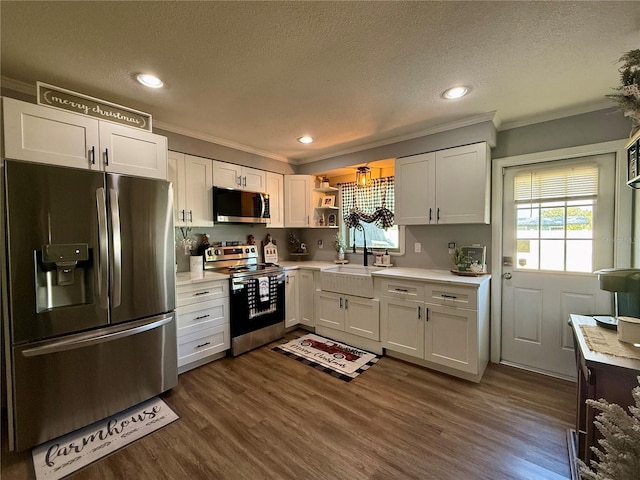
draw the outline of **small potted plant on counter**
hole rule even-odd
[[[461,272],[467,270],[467,260],[464,255],[462,248],[456,247],[452,256],[452,260],[455,266],[456,270]]]
[[[335,234],[333,245],[334,248],[337,253],[337,261],[344,262],[345,257],[346,243],[343,237],[341,232]]]

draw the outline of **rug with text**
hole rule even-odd
[[[42,444],[34,448],[32,452],[33,462],[37,480],[54,480],[61,479],[135,441],[165,426],[179,418],[161,399],[155,397],[147,401],[83,428]]]
[[[307,334],[272,349],[324,372],[348,382],[377,363],[379,357],[372,353],[338,342],[313,334]]]

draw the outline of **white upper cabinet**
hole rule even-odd
[[[214,186],[238,189],[257,192],[261,193],[266,191],[266,180],[265,171],[219,161],[213,161],[213,182]]]
[[[398,159],[395,162],[395,223],[402,225],[427,224],[434,218],[435,190],[435,153],[432,152]]]
[[[163,179],[167,178],[167,138],[149,132],[109,122],[99,122],[100,148],[104,170],[108,172]]]
[[[481,223],[488,224],[490,220],[490,151],[486,142],[396,159],[395,164],[396,200],[395,222],[400,225],[429,224],[468,224]]]
[[[284,175],[270,172],[266,172],[266,192],[269,196],[269,200],[270,222],[266,225],[273,228],[280,227],[284,227]]]
[[[285,194],[284,226],[288,228],[301,228],[310,227],[313,217],[312,193],[315,181],[315,177],[310,175],[285,175],[285,186],[284,190]]]
[[[188,226],[209,227],[213,226],[212,172],[213,168],[213,160],[184,154],[176,152],[169,152],[168,173],[168,179],[174,183],[174,218],[176,226]]]
[[[47,107],[3,97],[4,145],[4,157],[64,166],[163,179],[167,179],[167,141],[165,137],[135,128],[125,126]]]

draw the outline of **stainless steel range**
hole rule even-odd
[[[231,296],[230,303],[231,355],[236,356],[275,340],[284,336],[285,329],[284,324],[285,288],[283,268],[277,265],[258,262],[258,249],[255,245],[212,246],[205,251],[205,270],[208,270],[230,275]]]

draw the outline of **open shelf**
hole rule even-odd
[[[333,193],[337,193],[339,190],[339,188],[335,187],[320,187],[318,188],[314,188],[314,191],[319,192],[326,193],[330,192]]]

